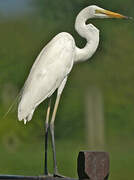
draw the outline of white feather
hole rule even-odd
[[[50,41],[49,43],[43,50],[36,60],[25,83],[22,95],[21,100],[18,107],[18,118],[20,121],[24,119],[28,118],[28,121],[31,120],[34,111],[37,106],[48,97],[52,95],[54,92],[60,85],[65,78],[69,73],[71,70],[74,61],[75,49],[75,43],[71,35],[63,32],[59,34]]]

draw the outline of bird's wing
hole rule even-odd
[[[46,47],[40,53],[32,67],[28,77],[25,83],[18,109],[18,118],[21,120],[27,117],[33,109],[35,109],[39,104],[53,93],[60,85],[64,79],[72,69],[75,52],[75,44],[73,39],[72,36],[67,33],[60,33],[48,43]]]

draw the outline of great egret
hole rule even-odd
[[[43,101],[47,98],[50,98],[53,93],[57,90],[57,95],[51,121],[50,122],[50,131],[52,139],[52,143],[54,166],[54,176],[58,175],[56,160],[56,156],[54,134],[54,123],[57,110],[61,95],[67,80],[69,74],[74,64],[78,62],[82,62],[88,60],[95,52],[98,46],[99,42],[99,31],[94,25],[90,24],[86,24],[86,21],[91,18],[116,18],[127,19],[129,18],[123,15],[106,10],[95,5],[87,7],[80,12],[77,17],[75,24],[75,28],[79,35],[87,40],[87,43],[85,47],[81,49],[76,47],[74,39],[70,34],[66,32],[62,32],[55,36],[43,49],[37,58],[32,67],[28,77],[24,85],[24,86],[20,102],[18,108],[18,117],[19,121],[24,120],[24,123],[31,120],[34,112],[37,106]],[[47,151],[49,120],[50,111],[51,103],[51,99],[48,106],[45,125],[46,129],[45,136],[45,175],[48,175],[47,164]]]

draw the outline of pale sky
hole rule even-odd
[[[32,0],[0,0],[0,14],[1,14],[5,16],[9,16],[9,15],[11,16],[16,14],[29,13],[33,10],[33,7],[30,6],[32,6],[31,4]]]

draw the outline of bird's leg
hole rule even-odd
[[[55,141],[54,136],[54,123],[56,114],[60,99],[61,95],[56,94],[58,95],[57,96],[54,108],[51,121],[50,124],[50,129],[52,141],[52,147],[53,153],[54,167],[54,175],[58,174],[57,166],[56,157]]]
[[[58,107],[61,95],[67,80],[67,76],[63,81],[58,89],[57,94],[56,100],[55,103],[53,112],[52,117],[50,124],[50,131],[52,139],[52,145],[53,153],[54,167],[54,176],[57,177],[65,177],[60,175],[59,176],[58,171],[56,159],[56,151],[55,146],[54,131],[54,123],[56,115],[56,114]]]
[[[50,98],[47,110],[46,118],[45,127],[45,164],[44,171],[45,175],[48,175],[48,170],[47,161],[47,157],[48,143],[48,135],[49,123],[49,119],[51,104],[51,100]]]

